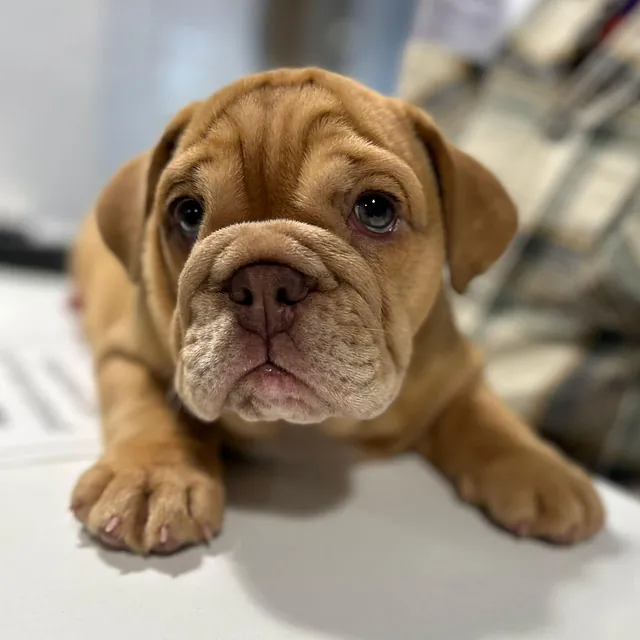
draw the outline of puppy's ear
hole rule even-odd
[[[443,212],[446,237],[446,251],[452,285],[457,292],[462,293],[473,278],[487,270],[503,253],[517,230],[517,214],[515,205],[497,178],[484,166],[446,140],[428,115],[414,105],[403,103],[404,110],[410,119],[418,136],[426,148],[437,175]]]
[[[104,242],[124,266],[133,282],[137,282],[140,276],[142,245],[145,223],[153,205],[157,185],[162,172],[170,160],[184,130],[191,120],[200,103],[194,103],[180,111],[168,125],[160,141],[151,152],[141,155],[124,165],[107,184],[98,201],[96,209],[97,223]]]

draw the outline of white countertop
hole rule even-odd
[[[193,549],[172,557],[144,559],[101,549],[82,537],[66,508],[69,492],[83,465],[76,463],[54,464],[0,470],[0,636],[5,640],[87,640],[139,639],[172,640],[250,639],[455,640],[636,640],[640,622],[640,504],[608,486],[601,487],[610,515],[608,530],[593,542],[570,549],[559,549],[535,542],[515,540],[493,529],[472,509],[454,501],[448,487],[418,460],[407,458],[386,463],[371,463],[350,471],[337,465],[329,469],[258,466],[235,470],[231,479],[231,503],[223,535],[208,548]]]
[[[290,639],[415,640],[637,640],[640,627],[640,502],[607,485],[600,485],[609,514],[608,529],[594,541],[571,549],[558,549],[537,542],[516,540],[494,529],[471,508],[456,502],[448,485],[424,464],[412,457],[351,467],[334,451],[322,451],[311,461],[234,468],[230,475],[230,505],[223,535],[208,548],[193,549],[168,558],[145,559],[104,550],[85,539],[67,509],[71,488],[95,447],[95,423],[69,402],[50,406],[59,415],[72,417],[70,431],[46,432],[38,415],[19,412],[29,403],[18,399],[24,389],[9,390],[6,378],[0,391],[7,415],[0,436],[0,494],[0,639],[5,640],[285,640]],[[74,374],[76,382],[90,378],[87,361],[73,351],[74,329],[62,309],[66,286],[60,280],[0,272],[0,297],[12,303],[0,307],[0,352],[39,378],[37,390],[49,403],[63,396],[43,373],[42,362],[52,360]]]

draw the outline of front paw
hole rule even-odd
[[[72,495],[71,510],[91,534],[113,548],[126,549],[140,554],[157,553],[168,554],[190,545],[208,541],[220,529],[223,507],[223,489],[219,482],[205,473],[189,465],[153,465],[143,466],[121,461],[111,462],[101,461],[85,472],[78,481]]]
[[[481,463],[474,469],[460,477],[456,483],[461,498],[482,508],[493,521],[517,535],[537,537],[559,544],[570,544],[590,538],[603,527],[605,511],[589,477],[581,470],[552,451],[530,451],[526,450],[506,454],[499,458]]]

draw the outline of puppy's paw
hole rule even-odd
[[[517,535],[537,537],[559,544],[572,544],[589,538],[602,528],[604,521],[604,512],[602,504],[588,476],[578,468],[554,453],[531,451],[520,451],[484,463],[459,479],[457,486],[460,497],[482,508],[493,521]]]
[[[222,486],[212,477],[188,465],[146,467],[124,464],[112,464],[102,461],[93,466],[80,477],[73,492],[71,506],[73,512],[91,534],[112,548],[125,549],[141,554],[155,553],[168,554],[190,545],[208,541],[218,532],[221,525],[224,498]]]

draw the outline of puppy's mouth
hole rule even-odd
[[[255,413],[263,418],[279,419],[288,417],[315,414],[323,403],[316,391],[293,372],[268,360],[249,371],[238,380],[230,394],[231,404],[239,404],[248,414]]]
[[[240,378],[237,385],[245,385],[250,387],[257,393],[267,396],[271,396],[276,399],[285,396],[290,396],[308,394],[313,394],[312,389],[294,374],[269,360],[264,363],[252,369]]]

